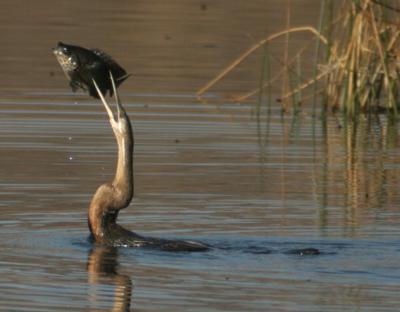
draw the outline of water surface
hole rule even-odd
[[[370,121],[362,117],[357,125],[349,124],[337,117],[331,117],[325,125],[314,121],[306,111],[295,118],[290,115],[281,117],[279,107],[274,107],[268,123],[256,124],[254,103],[238,105],[224,100],[220,92],[209,94],[208,103],[198,102],[193,93],[221,67],[265,33],[283,28],[285,10],[274,1],[201,2],[175,0],[167,3],[158,1],[121,1],[117,7],[106,1],[84,3],[69,1],[57,6],[46,0],[32,3],[4,1],[4,7],[9,10],[0,23],[3,45],[0,55],[2,70],[0,74],[0,213],[0,311],[240,311],[396,311],[399,305],[400,213],[399,177],[400,173],[398,126],[382,117]],[[120,214],[120,222],[126,227],[145,235],[202,240],[214,247],[205,253],[171,253],[130,248],[107,248],[87,243],[86,211],[92,195],[100,184],[113,178],[116,146],[105,112],[99,102],[81,93],[73,94],[49,49],[59,40],[103,48],[112,54],[134,75],[120,89],[123,102],[132,120],[135,133],[135,197],[131,205]],[[246,91],[254,82],[253,60],[217,91]],[[293,23],[313,22],[318,13],[318,1],[295,1],[293,10],[304,12],[294,17]],[[288,252],[300,248],[319,248],[319,256],[299,256]]]

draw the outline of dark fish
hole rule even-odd
[[[70,86],[74,92],[79,88],[89,92],[90,95],[96,98],[100,98],[92,81],[94,79],[102,92],[105,96],[108,91],[111,97],[113,94],[113,90],[110,78],[110,70],[114,78],[117,87],[127,78],[130,76],[123,68],[108,55],[104,52],[98,49],[88,49],[81,47],[58,42],[58,46],[52,50],[70,82]]]

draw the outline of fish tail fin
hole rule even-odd
[[[121,83],[131,76],[133,75],[131,73],[127,73],[129,74],[126,74],[117,78],[116,81],[117,85],[121,84]]]
[[[116,79],[115,80],[116,87],[119,87],[120,83],[121,85],[123,81],[124,81],[131,76],[133,75],[129,73],[119,77]],[[113,96],[114,92],[113,93],[113,89],[109,89],[109,92],[110,96]]]

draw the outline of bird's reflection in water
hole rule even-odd
[[[122,275],[118,273],[118,250],[116,247],[104,246],[99,246],[93,245],[93,247],[90,251],[88,258],[87,268],[88,274],[88,280],[91,290],[89,295],[91,304],[97,307],[99,303],[110,297],[113,297],[113,306],[111,310],[112,312],[130,311],[132,291],[132,283],[130,277],[126,275]],[[100,287],[95,286],[112,283],[115,287],[113,295],[107,294],[107,298],[101,298],[104,296],[104,292],[100,291]],[[89,311],[101,311],[102,309],[94,308]]]

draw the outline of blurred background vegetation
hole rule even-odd
[[[400,30],[400,2],[390,0],[357,0],[347,1],[321,0],[319,18],[316,28],[308,25],[292,27],[291,18],[297,12],[292,12],[292,1],[286,1],[286,28],[281,31],[268,35],[239,56],[197,92],[200,97],[217,84],[221,84],[234,71],[254,53],[262,50],[259,80],[254,82],[255,88],[246,93],[233,96],[235,102],[256,101],[258,113],[264,101],[269,106],[273,100],[281,103],[282,111],[298,112],[301,106],[311,105],[314,116],[319,111],[323,116],[328,112],[341,112],[350,117],[363,113],[379,113],[384,112],[391,116],[397,116],[399,103],[399,87],[398,78],[400,66],[399,58]],[[270,47],[284,38],[280,55],[270,52]],[[292,40],[300,33],[309,33],[308,38],[300,45]],[[280,89],[280,95],[276,97],[276,89]]]

